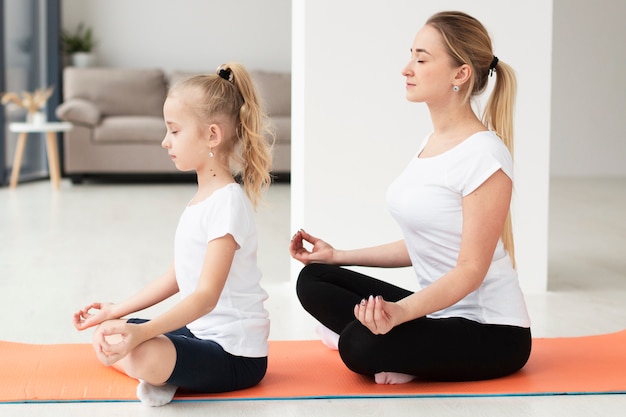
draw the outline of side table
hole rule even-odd
[[[56,189],[60,189],[60,168],[58,148],[56,138],[56,133],[71,130],[74,126],[68,122],[48,122],[39,124],[27,123],[9,123],[9,131],[19,133],[12,169],[10,180],[10,188],[15,188],[17,185],[28,133],[46,133],[46,148],[48,161],[48,165],[52,186]]]

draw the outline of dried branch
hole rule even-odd
[[[45,104],[52,94],[55,86],[49,86],[51,87],[38,89],[33,92],[22,92],[21,99],[18,94],[11,92],[4,93],[1,98],[1,102],[4,106],[9,103],[13,103],[19,107],[26,109],[28,113],[35,113],[46,105]]]

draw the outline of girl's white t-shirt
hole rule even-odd
[[[437,156],[426,158],[419,157],[428,140],[424,141],[417,154],[410,162],[404,171],[390,186],[387,193],[387,203],[389,211],[401,228],[414,270],[421,288],[427,287],[455,267],[460,249],[463,219],[462,199],[475,190],[499,169],[513,179],[513,162],[508,149],[494,132],[484,131],[472,135],[455,147]],[[429,315],[434,318],[453,317],[462,317],[483,323],[530,327],[530,321],[522,292],[519,286],[518,276],[500,238],[495,250],[491,265],[481,286],[454,305]]]
[[[268,355],[269,316],[263,305],[268,296],[259,283],[262,275],[257,263],[257,236],[253,209],[240,184],[232,183],[216,191],[204,201],[186,207],[180,218],[175,237],[175,255],[174,262],[177,281],[182,298],[189,296],[196,288],[209,241],[231,234],[238,246],[223,290],[213,311],[186,325],[196,337],[217,342],[227,352],[237,356],[252,357],[264,357]]]

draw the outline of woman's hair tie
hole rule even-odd
[[[496,67],[499,61],[498,56],[497,58],[494,54],[493,59],[489,67],[489,76],[492,76],[495,71],[496,73]]]
[[[222,78],[230,82],[233,82],[233,74],[230,68],[220,68],[218,72],[218,75]]]

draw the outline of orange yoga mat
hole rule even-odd
[[[190,401],[339,398],[473,396],[507,396],[626,393],[626,330],[616,333],[596,336],[534,339],[533,350],[528,364],[516,374],[495,380],[463,383],[433,383],[417,381],[402,385],[376,385],[373,380],[353,373],[346,369],[336,352],[325,348],[320,341],[271,341],[268,371],[263,381],[254,388],[223,394],[201,394],[177,393],[174,401]],[[40,345],[0,342],[0,402],[9,403],[36,402],[78,402],[137,401],[135,394],[137,381],[100,364],[88,344]]]

